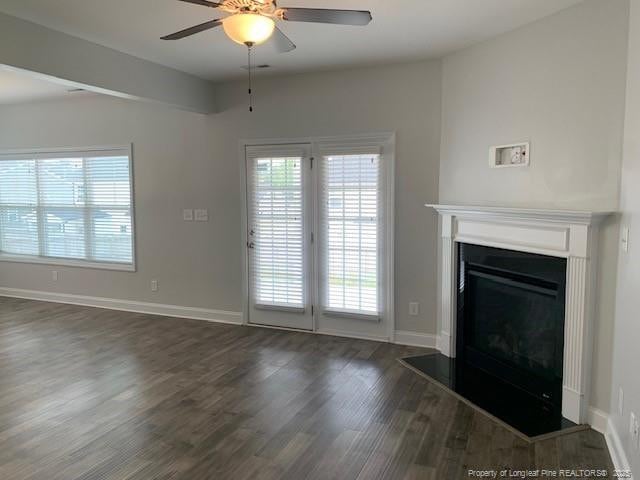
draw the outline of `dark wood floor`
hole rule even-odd
[[[467,469],[612,468],[603,437],[590,430],[530,445],[398,363],[395,359],[421,350],[372,342],[202,322],[14,299],[0,298],[0,480],[40,479],[53,480],[96,479],[315,479],[468,479]]]

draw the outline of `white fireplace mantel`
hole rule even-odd
[[[441,287],[440,330],[438,340],[438,348],[445,356],[455,357],[457,251],[456,243],[466,243],[567,258],[567,269],[562,406],[562,415],[575,423],[586,423],[589,397],[593,323],[596,282],[595,268],[597,261],[598,224],[611,213],[575,211],[445,205],[426,205],[438,211],[442,220]]]

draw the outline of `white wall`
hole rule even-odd
[[[617,210],[623,122],[628,0],[587,0],[576,6],[514,31],[446,57],[443,62],[443,105],[440,180],[440,203],[450,203],[551,208]],[[617,228],[613,219],[605,225],[601,248],[599,315],[597,323],[592,404],[606,411],[609,405],[613,306],[615,293],[615,263],[617,243]],[[531,167],[524,169],[489,169],[488,164],[489,146],[523,140],[531,140]]]
[[[640,245],[640,153],[640,1],[631,0],[625,128],[621,199],[622,225],[630,227],[630,247],[628,253],[621,252],[619,256],[615,322],[614,327],[614,344],[611,407],[611,422],[620,439],[628,461],[632,466],[636,478],[640,477],[640,453],[632,447],[629,432],[629,416],[630,412],[640,415],[640,350],[637,345],[640,338],[640,322],[639,318],[640,306]],[[624,389],[624,406],[622,416],[618,412],[619,387]]]
[[[255,113],[248,113],[245,82],[222,85],[218,93],[219,115],[204,116],[151,105],[103,97],[94,97],[0,108],[0,149],[134,143],[138,273],[125,273],[59,267],[60,281],[51,281],[51,267],[0,262],[0,286],[100,296],[233,311],[241,311],[241,233],[239,140],[250,138],[321,136],[388,131],[396,131],[396,328],[435,334],[436,312],[436,216],[422,205],[437,200],[440,132],[440,62],[423,63],[284,77],[269,77],[255,82]],[[210,223],[182,222],[182,208],[209,208]],[[408,301],[421,302],[420,317],[408,317]],[[148,285],[151,279],[159,279],[160,291],[152,293]]]

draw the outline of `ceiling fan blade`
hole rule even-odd
[[[290,40],[288,36],[283,33],[278,27],[275,27],[272,39],[275,47],[278,53],[286,53],[292,51],[296,49],[296,45]]]
[[[285,8],[281,8],[283,20],[298,22],[307,22],[350,25],[363,26],[369,24],[372,19],[371,13],[367,11],[327,9],[299,8]]]
[[[205,0],[178,0],[180,1],[199,5],[213,8],[217,8],[221,6],[221,4],[217,2],[213,2]]]
[[[220,19],[216,19],[188,28],[166,36],[160,38],[163,40],[176,40],[184,38],[216,27],[222,25],[222,21]]]

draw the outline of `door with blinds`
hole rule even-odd
[[[382,135],[361,139],[319,139],[308,144],[247,147],[247,244],[249,305],[248,323],[318,331],[322,333],[392,340],[394,334],[393,315],[393,186],[394,136]]]
[[[313,330],[312,293],[311,283],[312,274],[311,227],[313,223],[313,211],[311,197],[311,162],[309,145],[286,145],[282,146],[254,146],[246,148],[247,178],[247,234],[249,289],[249,323],[307,330]]]

